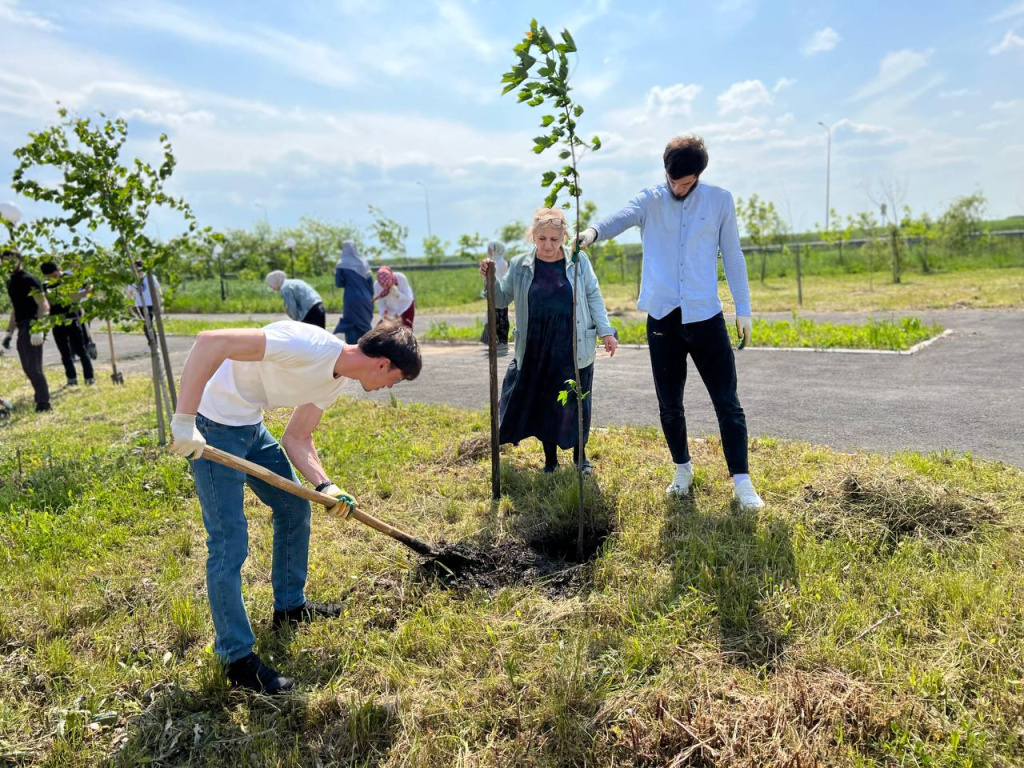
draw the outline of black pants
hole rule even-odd
[[[31,321],[17,323],[17,338],[16,347],[23,370],[33,387],[34,391],[35,406],[37,410],[45,410],[50,408],[50,398],[47,380],[43,371],[43,345],[35,346],[31,344]]]
[[[508,344],[510,326],[508,308],[496,308],[495,311],[496,322],[495,326],[496,334],[496,342],[500,344]],[[488,322],[485,322],[481,338],[481,343],[488,343],[489,339],[489,333]]]
[[[84,331],[78,320],[73,320],[66,324],[55,326],[53,330],[53,338],[60,354],[67,378],[69,383],[77,382],[77,375],[71,354],[77,354],[81,362],[83,376],[88,381],[94,380],[93,364],[86,351]]]
[[[325,329],[326,323],[326,316],[323,302],[319,302],[312,306],[301,322],[317,326]]]
[[[683,399],[687,370],[686,356],[690,355],[709,393],[718,419],[725,458],[731,475],[748,473],[747,434],[745,416],[737,395],[737,377],[732,346],[722,313],[704,321],[681,324],[681,309],[676,309],[660,320],[647,316],[647,334],[650,354],[663,431],[674,462],[680,464],[690,461],[688,448]]]

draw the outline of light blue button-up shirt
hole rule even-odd
[[[723,310],[718,291],[717,259],[721,250],[726,278],[739,316],[750,316],[751,310],[746,264],[741,248],[732,195],[724,189],[699,182],[683,201],[676,200],[666,184],[644,190],[619,211],[602,219],[595,227],[599,240],[612,239],[634,225],[640,227],[643,252],[641,289],[637,307],[657,319],[661,319],[677,308],[681,308],[682,324],[707,320]]]
[[[286,314],[293,320],[302,321],[313,306],[323,301],[314,288],[304,281],[299,279],[285,279],[281,287],[281,295],[285,305]]]

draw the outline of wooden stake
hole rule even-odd
[[[486,287],[488,322],[489,383],[490,397],[491,454],[492,474],[491,472],[492,499],[500,499],[500,481],[498,419],[499,408],[498,397],[496,308],[494,292],[495,288],[495,265],[492,261],[488,266],[486,277]]]

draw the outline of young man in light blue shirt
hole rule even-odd
[[[720,426],[723,448],[739,505],[746,510],[764,507],[749,478],[746,418],[738,399],[735,360],[718,293],[717,263],[720,250],[726,276],[736,307],[736,326],[745,346],[751,339],[751,313],[746,264],[741,250],[733,199],[727,190],[698,182],[709,160],[702,138],[695,136],[679,136],[669,141],[663,156],[667,183],[644,190],[621,209],[578,235],[579,248],[584,249],[599,239],[610,240],[632,226],[640,227],[643,251],[642,280],[638,308],[647,312],[647,335],[663,430],[677,471],[667,490],[672,495],[687,495],[694,476],[688,449],[683,399],[687,370],[686,357],[690,355],[712,399]]]

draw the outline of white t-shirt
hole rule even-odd
[[[264,359],[256,362],[225,360],[206,385],[198,410],[200,414],[218,423],[231,426],[243,426],[262,422],[262,411],[282,407],[294,407],[310,403],[325,411],[340,394],[347,379],[334,377],[334,367],[345,344],[327,330],[307,324],[289,320],[265,325],[266,347]]]
[[[153,307],[153,301],[150,292],[148,277],[144,276],[142,280],[133,286],[134,303],[136,307],[140,308],[144,306],[149,307]],[[153,282],[159,295],[161,291],[161,287],[155,274],[153,276]]]

